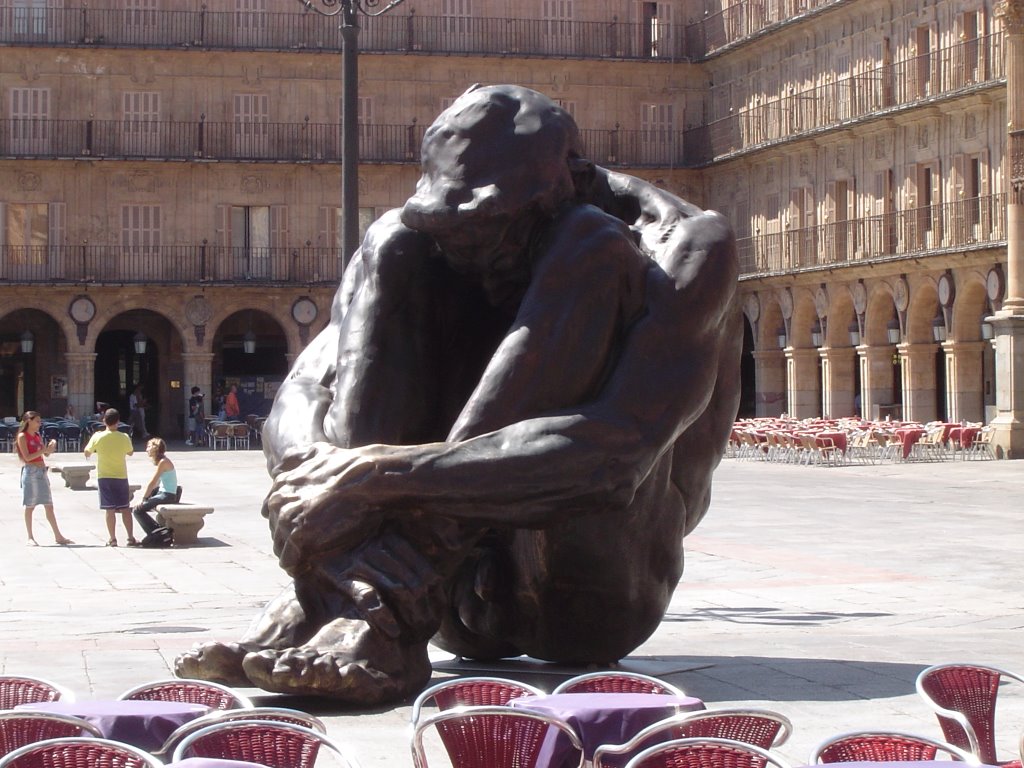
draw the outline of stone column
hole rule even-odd
[[[935,363],[936,344],[921,343],[917,344],[902,343],[897,346],[900,356],[902,368],[903,404],[903,416],[904,420],[924,423],[935,419],[937,413]]]
[[[881,414],[876,410],[881,406],[893,405],[893,372],[892,359],[895,349],[892,345],[878,346],[860,345],[856,349],[861,371],[862,411],[863,417],[867,419],[880,418]]]
[[[780,415],[787,410],[786,359],[781,349],[772,350],[756,350],[752,352],[755,364],[755,395],[756,417],[774,417]]]
[[[205,396],[205,413],[209,417],[212,404],[212,365],[214,357],[213,353],[205,352],[183,352],[182,357],[184,365],[183,382],[182,386],[186,418],[188,418],[188,401],[191,395],[191,387],[199,386]]]
[[[948,341],[941,344],[946,356],[946,394],[948,406],[948,418],[950,422],[970,421],[975,422],[984,421],[984,369],[983,352],[989,341],[966,342]]]
[[[832,418],[840,418],[854,415],[854,385],[855,379],[854,370],[858,359],[851,347],[822,347],[818,350],[822,361],[822,403],[823,415]]]
[[[1005,60],[1008,137],[1010,157],[1008,180],[1006,297],[1001,308],[993,318],[996,345],[996,417],[992,422],[998,455],[1007,458],[1024,458],[1024,132],[1024,45],[1024,0],[1000,0],[994,10],[1003,23]]]
[[[788,347],[784,350],[787,366],[787,391],[789,415],[798,419],[821,416],[820,379],[818,369],[819,354],[817,348],[800,348]]]
[[[67,362],[68,376],[68,401],[74,408],[79,418],[92,415],[95,411],[95,362],[97,357],[96,353],[88,352],[66,352],[65,357]]]

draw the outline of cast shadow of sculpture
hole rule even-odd
[[[735,298],[738,271],[732,230],[718,213],[706,212],[642,180],[596,167],[581,156],[579,132],[567,113],[538,92],[508,85],[471,88],[437,119],[424,136],[421,179],[412,198],[371,225],[338,290],[329,324],[303,352],[279,392],[262,436],[274,484],[264,504],[278,557],[293,583],[265,608],[239,642],[200,644],[177,660],[176,673],[285,693],[322,695],[367,705],[405,698],[429,680],[428,641],[465,658],[492,659],[523,654],[566,663],[606,663],[622,658],[656,629],[683,570],[682,540],[707,510],[711,476],[724,451],[738,402],[741,325]]]

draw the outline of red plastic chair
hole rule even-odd
[[[66,715],[26,711],[0,712],[0,756],[8,754],[26,745],[57,738],[90,736],[102,739],[102,732],[94,725],[84,720]]]
[[[576,676],[562,683],[553,690],[552,694],[586,692],[645,693],[685,696],[686,694],[679,688],[654,677],[637,673],[621,671],[601,671]]]
[[[627,742],[617,745],[601,745],[595,751],[593,758],[594,768],[617,768],[626,764],[631,757],[654,745],[672,740],[688,738],[719,738],[753,745],[766,750],[780,745],[787,740],[792,730],[792,724],[785,716],[768,710],[754,709],[721,709],[684,713],[662,720],[643,729]]]
[[[135,747],[106,739],[71,737],[46,740],[24,746],[0,759],[0,768],[162,768],[163,762]]]
[[[74,701],[75,697],[68,689],[43,679],[25,676],[5,675],[0,677],[0,709],[5,710],[11,709],[20,704],[45,702],[61,700],[66,701]]]
[[[358,768],[358,764],[324,734],[299,725],[278,721],[229,720],[210,725],[186,736],[174,749],[172,763],[192,757],[202,757],[253,762],[273,768],[313,768],[323,748],[335,755],[346,768]]]
[[[921,672],[915,683],[919,694],[936,714],[946,741],[977,756],[983,763],[1021,767],[1021,760],[997,761],[995,741],[995,716],[998,690],[1002,677],[1024,684],[1024,678],[999,668],[972,664],[950,663],[931,666]]]
[[[418,768],[429,768],[427,738],[429,732],[436,732],[446,751],[451,768],[518,768],[537,765],[541,750],[553,728],[561,734],[567,752],[572,755],[572,763],[582,768],[584,760],[582,744],[579,737],[570,725],[559,719],[542,713],[502,706],[482,706],[478,707],[458,707],[446,710],[424,719],[415,725],[411,746],[414,766]],[[550,763],[562,766],[570,764],[568,757],[553,759]]]
[[[949,744],[913,734],[883,731],[863,731],[836,735],[819,744],[811,753],[808,764],[865,761],[880,762],[903,761],[934,761],[938,752],[943,751],[952,758],[975,766],[980,764],[974,755]]]
[[[702,738],[686,738],[667,742],[642,751],[628,762],[626,768],[768,768],[790,768],[786,762],[768,751],[752,745],[726,739]]]
[[[505,705],[512,699],[528,695],[541,696],[545,695],[544,691],[530,685],[507,679],[492,677],[465,677],[446,680],[429,687],[419,694],[413,704],[410,719],[413,726],[419,721],[423,707],[432,703],[440,710],[447,710],[455,707],[470,706],[492,706]]]
[[[137,700],[170,701],[204,705],[214,709],[250,709],[254,706],[249,699],[226,686],[202,680],[180,679],[171,679],[150,682],[128,690],[118,696],[118,700]]]

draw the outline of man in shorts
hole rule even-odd
[[[132,440],[128,435],[119,431],[120,418],[117,409],[109,408],[102,414],[106,429],[94,433],[84,449],[86,459],[95,453],[97,457],[97,480],[101,509],[105,510],[108,535],[106,546],[117,547],[115,526],[116,522],[115,513],[119,512],[127,534],[127,545],[139,546],[133,535],[133,523],[130,507],[131,494],[129,489],[126,457],[133,454]]]

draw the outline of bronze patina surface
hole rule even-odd
[[[561,662],[602,663],[619,660],[655,630],[683,570],[683,539],[707,510],[712,472],[722,456],[737,408],[742,327],[735,297],[738,272],[733,233],[725,220],[639,179],[598,167],[582,157],[578,130],[570,116],[544,95],[515,85],[473,87],[437,118],[424,137],[421,178],[411,199],[371,225],[338,290],[330,323],[302,353],[278,395],[262,436],[274,485],[264,504],[277,556],[293,583],[267,606],[239,642],[202,644],[177,659],[177,674],[283,692],[322,695],[367,705],[402,699],[429,680],[428,641],[463,657],[489,659],[522,655]]]

